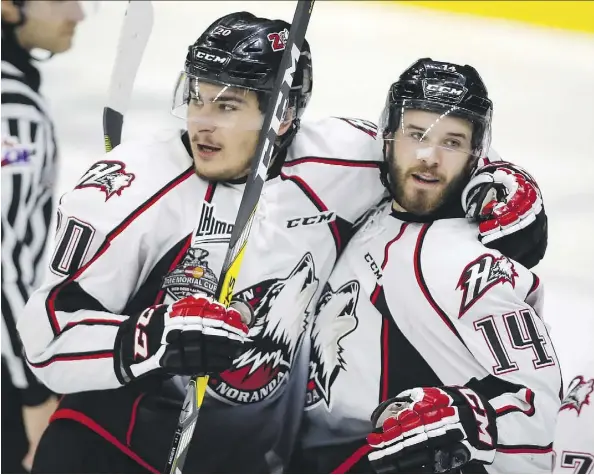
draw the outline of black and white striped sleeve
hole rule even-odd
[[[32,374],[20,356],[22,349],[15,325],[35,285],[43,259],[52,214],[53,200],[53,177],[56,151],[52,125],[47,114],[42,98],[27,85],[8,64],[2,61],[2,182],[1,195],[2,219],[2,277],[1,298],[2,320],[2,355],[6,362],[15,386],[22,389],[26,404],[36,404],[44,401],[48,393]]]

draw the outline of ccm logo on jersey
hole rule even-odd
[[[300,226],[305,226],[319,224],[327,224],[336,220],[336,213],[332,211],[326,212],[311,216],[289,219],[287,222],[287,228],[292,228]]]
[[[367,253],[364,257],[366,262],[368,263],[370,268],[374,274],[376,278],[379,282],[382,278],[382,274],[380,268],[375,261],[370,253]]]
[[[106,197],[105,201],[115,195],[120,196],[123,190],[130,186],[135,177],[134,173],[128,173],[125,169],[125,164],[119,161],[114,161],[104,160],[93,164],[89,170],[85,173],[74,189],[80,189],[90,187],[98,188],[105,193]]]
[[[518,275],[512,262],[506,256],[496,257],[490,254],[484,254],[467,265],[463,271],[457,284],[456,289],[462,290],[463,294],[459,312],[459,318],[492,287],[500,283],[508,282],[515,288],[515,279]]]

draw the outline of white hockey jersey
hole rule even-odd
[[[96,390],[107,390],[121,386],[114,373],[113,348],[119,325],[137,311],[157,303],[174,301],[197,291],[214,293],[245,185],[241,183],[210,183],[195,175],[185,133],[168,139],[123,143],[91,167],[80,180],[75,189],[61,198],[56,245],[51,260],[49,277],[29,301],[19,326],[28,361],[38,376],[53,390],[60,393],[92,392],[78,395],[76,406],[84,413],[92,404],[79,402]],[[377,170],[383,154],[373,124],[351,119],[330,118],[316,123],[303,123],[278,174],[266,182],[235,290],[236,294],[250,301],[257,316],[246,349],[230,370],[210,378],[207,398],[200,415],[200,429],[192,446],[200,448],[201,471],[270,470],[272,465],[283,464],[282,434],[297,425],[305,391],[308,358],[300,353],[309,314],[338,256],[352,234],[353,223],[385,195]],[[287,391],[291,378],[301,381],[301,392]],[[146,465],[163,471],[166,458]],[[220,457],[220,447],[226,447],[234,457]],[[293,368],[301,357],[301,368]]]
[[[555,438],[553,445],[554,453],[554,460],[553,473],[568,473],[585,474],[594,472],[594,358],[590,357],[583,361],[581,374],[576,375],[568,384],[557,419]]]
[[[421,386],[466,385],[483,394],[496,409],[499,437],[495,462],[486,468],[490,472],[550,472],[555,417],[560,403],[561,378],[557,359],[541,315],[542,296],[538,278],[527,269],[479,243],[475,226],[462,219],[445,219],[426,223],[415,221],[411,214],[394,212],[388,202],[357,232],[339,260],[316,306],[311,341],[312,350],[302,445],[311,470],[323,473],[369,470],[365,437],[372,429],[369,416],[379,403],[407,389]]]

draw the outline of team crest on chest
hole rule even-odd
[[[323,402],[329,409],[331,404],[331,387],[341,370],[346,370],[346,363],[342,354],[344,350],[341,344],[342,340],[353,332],[359,323],[355,313],[359,292],[359,283],[355,281],[350,281],[334,292],[327,283],[324,290],[316,306],[314,323],[312,330],[312,341],[309,379],[307,387],[306,410],[315,407]]]
[[[206,259],[209,254],[208,251],[200,248],[192,247],[187,251],[180,264],[178,265],[163,278],[162,289],[172,298],[176,301],[183,298],[198,292],[204,293],[210,296],[214,295],[216,291],[218,278],[210,268]]]
[[[514,263],[504,256],[496,257],[490,254],[484,254],[467,265],[463,271],[456,287],[457,290],[461,290],[463,294],[459,312],[459,318],[461,318],[469,308],[485,294],[489,289],[498,284],[503,284],[508,283],[515,288],[515,280],[518,275],[515,269]]]
[[[248,302],[254,310],[255,321],[250,330],[244,353],[237,358],[230,369],[209,379],[209,392],[217,399],[236,404],[246,404],[258,402],[274,394],[288,376],[304,334],[307,322],[306,310],[317,289],[319,281],[316,276],[312,254],[306,253],[287,277],[269,279],[239,292],[235,296]]]
[[[569,410],[574,409],[579,415],[584,405],[590,405],[590,396],[594,391],[594,379],[586,380],[581,376],[577,376],[569,384],[567,393],[562,401],[560,410]]]
[[[125,169],[125,164],[119,161],[114,161],[104,160],[93,164],[89,170],[82,176],[75,188],[76,189],[91,187],[97,188],[105,193],[106,197],[105,202],[115,195],[120,196],[123,190],[130,186],[135,177],[134,173],[128,173]]]

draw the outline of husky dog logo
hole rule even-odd
[[[114,161],[104,160],[93,164],[90,169],[86,172],[75,187],[77,189],[89,187],[93,187],[98,188],[106,194],[106,201],[115,195],[120,196],[123,190],[130,186],[135,177],[133,173],[126,172],[125,168],[125,164],[119,161]]]
[[[584,405],[590,405],[590,396],[594,391],[594,378],[586,381],[581,375],[574,378],[570,383],[568,387],[568,391],[561,404],[560,410],[568,410],[572,409],[576,410],[579,416]]]
[[[341,345],[341,341],[355,330],[358,324],[358,320],[355,313],[359,292],[359,283],[355,281],[350,281],[334,292],[327,283],[325,289],[316,306],[312,335],[312,353],[306,401],[306,410],[317,406],[323,401],[329,409],[331,404],[331,387],[340,371],[346,369],[346,363],[342,355],[344,349]]]
[[[170,297],[172,297],[175,301],[198,292],[204,293],[210,296],[214,295],[216,290],[218,281],[217,277],[209,267],[206,258],[210,252],[200,248],[190,247],[186,253],[180,264],[164,277],[162,287]]]
[[[285,279],[270,279],[236,293],[236,298],[246,300],[254,310],[255,321],[248,334],[247,350],[235,360],[232,367],[218,376],[209,378],[210,393],[215,397],[226,402],[245,404],[258,402],[274,394],[288,376],[307,324],[307,309],[316,291],[319,282],[316,278],[313,257],[307,252]]]
[[[460,306],[459,314],[459,318],[492,287],[499,283],[509,282],[515,288],[515,279],[518,275],[512,262],[505,256],[496,257],[490,254],[484,254],[473,261],[466,266],[461,275],[456,288],[463,291],[463,295]]]

